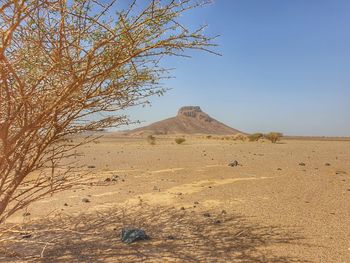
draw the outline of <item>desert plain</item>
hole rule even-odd
[[[174,142],[174,136],[156,136],[156,144],[151,146],[143,136],[111,135],[100,138],[97,142],[84,145],[80,150],[83,154],[75,159],[86,179],[85,184],[36,202],[26,209],[9,218],[2,230],[0,261],[5,262],[328,262],[350,262],[350,141],[285,139],[275,144],[266,141],[250,142],[211,139],[201,136],[185,136],[186,141],[181,146]],[[149,240],[126,244],[120,241],[121,228],[129,226],[143,228],[149,236]],[[235,159],[239,166],[231,167],[227,165]]]

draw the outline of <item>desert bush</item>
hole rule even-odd
[[[178,137],[180,138],[175,138],[175,142],[178,144],[181,144],[186,141],[186,139],[182,137]]]
[[[209,1],[184,0],[180,1],[164,1],[160,0],[148,1],[104,1],[100,0],[88,1],[49,1],[45,0],[27,1],[14,1],[4,0],[0,4],[0,223],[18,210],[26,207],[32,202],[52,193],[64,190],[76,184],[70,164],[63,166],[63,160],[73,155],[77,147],[91,140],[96,131],[129,123],[128,117],[124,115],[124,110],[130,106],[147,104],[150,96],[163,94],[165,90],[160,87],[159,82],[166,77],[168,70],[160,66],[163,58],[172,55],[184,56],[184,51],[193,49],[211,51],[212,39],[203,35],[205,26],[187,28],[180,20],[181,15],[188,10],[205,4]],[[62,139],[83,133],[85,140],[72,146]],[[29,174],[38,171],[39,176],[31,181]],[[119,2],[130,2],[129,6]],[[64,175],[65,180],[60,179]]]
[[[254,142],[252,141],[257,141],[265,136],[261,133],[253,133],[255,134],[251,134],[247,136],[249,140],[249,141]]]
[[[266,139],[272,141],[270,142],[275,143],[281,139],[282,136],[283,138],[283,134],[278,132],[271,132],[269,133],[264,135],[264,139],[265,137]]]
[[[239,133],[238,133],[233,136],[233,140],[247,141],[246,140],[248,139],[246,135]]]
[[[148,137],[146,138],[148,143],[151,145],[155,145],[156,143],[156,138],[152,135],[148,135],[150,136],[146,136]]]

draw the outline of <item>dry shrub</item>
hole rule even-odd
[[[75,175],[70,172],[76,166],[63,160],[75,156],[76,149],[85,143],[90,142],[95,132],[129,123],[128,117],[123,114],[128,107],[136,105],[147,105],[149,96],[162,95],[165,91],[159,83],[165,78],[169,77],[167,68],[161,67],[163,58],[170,56],[185,56],[185,51],[194,49],[211,52],[213,38],[204,35],[204,26],[197,27],[191,24],[188,29],[181,21],[181,15],[191,9],[206,5],[208,1],[196,1],[192,0],[172,1],[153,0],[113,1],[96,0],[90,1],[48,1],[44,0],[28,1],[11,1],[7,0],[0,3],[0,223],[17,211],[26,207],[32,202],[51,194],[61,191],[76,185]],[[65,141],[66,137],[82,134],[85,140],[73,146]],[[41,174],[35,178],[29,176],[33,173]]]
[[[238,133],[233,136],[233,140],[247,141],[248,139],[249,138],[245,135],[240,133]]]
[[[271,132],[267,134],[266,133],[264,137],[268,140],[269,140],[273,143],[277,143],[275,142],[280,141],[281,137],[283,137],[283,134],[278,132]]]
[[[254,141],[258,141],[265,136],[261,133],[253,133],[255,134],[251,134],[247,136],[249,140],[249,141],[254,142]]]
[[[178,144],[181,144],[185,142],[187,140],[185,138],[181,137],[177,138],[175,138],[175,142]]]
[[[149,135],[149,137],[148,135],[146,139],[147,141],[150,145],[155,145],[156,143],[156,139],[153,135]]]

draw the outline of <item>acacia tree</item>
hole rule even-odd
[[[68,167],[59,166],[62,160],[72,155],[72,150],[83,143],[73,144],[66,140],[70,136],[127,123],[128,119],[117,112],[128,107],[146,103],[149,96],[165,92],[159,84],[161,79],[167,76],[167,70],[160,66],[160,61],[167,56],[184,56],[187,49],[211,50],[212,38],[203,35],[204,26],[191,31],[179,22],[179,16],[187,10],[201,6],[207,2],[164,0],[133,1],[127,8],[120,9],[115,1],[81,0],[0,0],[0,11],[0,222],[18,210],[24,208],[30,203],[49,194],[66,189],[78,180]],[[109,112],[114,114],[100,114]]]

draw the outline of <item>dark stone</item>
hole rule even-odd
[[[204,213],[203,216],[206,217],[211,217],[210,213]]]
[[[32,237],[32,234],[25,232],[24,233],[20,233],[20,234],[23,239],[27,239]]]
[[[144,230],[136,228],[123,228],[122,230],[121,237],[121,241],[128,244],[138,241],[144,240],[148,240],[149,238],[148,234],[147,236]]]
[[[300,161],[299,166],[306,166],[306,164],[302,162],[301,163]]]
[[[277,168],[277,170],[281,171],[282,169],[281,168]]]
[[[239,164],[237,160],[235,160],[231,162],[228,164],[228,166],[233,167],[240,165]]]
[[[111,178],[107,178],[103,181],[108,182],[112,181],[111,180]]]
[[[90,201],[88,198],[84,198],[83,197],[82,202],[89,203]]]
[[[172,235],[168,235],[166,238],[169,240],[175,240],[176,238]]]
[[[331,166],[331,164],[329,163],[325,163],[325,166]]]
[[[180,210],[185,210],[185,208],[183,207],[181,207]]]
[[[336,171],[336,174],[339,175],[344,175],[348,174],[344,171],[338,171],[340,170]]]
[[[89,165],[88,168],[91,169],[95,168],[97,167],[93,165]]]
[[[27,217],[25,216],[30,216],[31,214],[29,212],[25,212],[23,215],[23,216]]]
[[[68,206],[68,204],[66,203],[64,203],[64,206]]]
[[[221,220],[216,220],[215,219],[214,224],[221,224]]]

